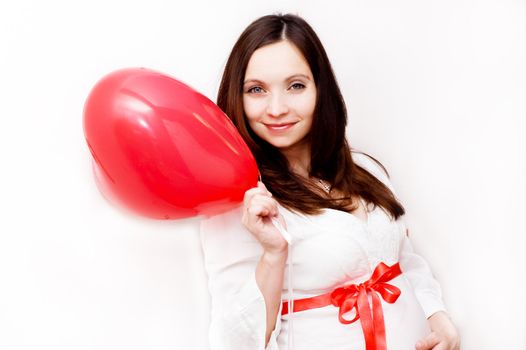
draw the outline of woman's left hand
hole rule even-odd
[[[454,325],[446,313],[442,311],[438,311],[428,318],[428,321],[430,325],[431,333],[426,337],[418,341],[415,346],[416,350],[460,350],[460,337]]]

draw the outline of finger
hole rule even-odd
[[[446,350],[450,349],[446,343],[444,342],[439,342],[436,346],[432,347],[432,350]]]
[[[251,206],[247,209],[247,212],[249,216],[249,220],[254,220],[260,218],[258,217],[262,217],[269,216],[271,213],[271,208],[264,204],[260,204],[258,203]]]
[[[251,205],[247,207],[246,211],[243,213],[242,222],[246,225],[250,227],[254,227],[263,225],[268,224],[267,220],[277,215],[278,213],[275,203],[275,201],[270,198],[262,196],[258,196],[252,201]]]
[[[415,345],[415,349],[418,350],[428,350],[431,348],[428,346],[428,342],[425,340],[424,339],[417,341],[417,343]]]
[[[244,195],[243,202],[246,207],[250,202],[252,198],[256,195],[268,196],[266,190],[259,187],[255,187],[246,191]]]
[[[250,227],[259,227],[261,228],[270,224],[271,211],[272,210],[265,205],[261,204],[257,204],[252,206],[247,210],[246,215],[244,215],[246,224]]]
[[[264,206],[269,209],[269,215],[273,216],[277,216],[278,214],[278,209],[277,202],[273,199],[272,198],[260,195],[255,195],[257,196],[254,196],[249,204],[249,208],[250,207],[254,205],[260,205]]]
[[[415,345],[416,350],[428,350],[432,349],[439,343],[439,339],[436,334],[435,332],[431,332],[428,336],[423,339],[419,340]]]
[[[268,196],[272,196],[272,195],[265,185],[264,184],[264,183],[260,181],[259,180],[257,184],[258,188],[259,188],[263,189]]]

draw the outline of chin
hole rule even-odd
[[[263,139],[271,145],[281,151],[288,150],[299,147],[300,148],[304,147],[307,143],[306,141],[306,137],[300,138],[298,139],[297,137],[291,138],[282,138],[282,139],[271,137],[267,137]]]
[[[281,151],[289,150],[298,146],[298,143],[282,142],[283,143],[269,143],[273,146]]]
[[[274,147],[280,149],[286,149],[290,147],[295,143],[293,142],[287,141],[283,140],[285,141],[272,140],[266,139],[265,141]]]

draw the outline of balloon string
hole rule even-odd
[[[294,310],[294,300],[293,295],[292,278],[293,274],[292,269],[293,264],[292,259],[292,247],[289,243],[288,248],[289,265],[288,282],[288,297],[289,295],[288,306],[290,311],[289,318],[289,325],[288,342],[287,342],[289,350],[294,350],[293,324]]]
[[[289,267],[288,272],[288,307],[289,313],[288,340],[287,342],[288,350],[294,350],[293,317],[294,319],[294,303],[292,281],[293,272],[292,253],[292,237],[288,232],[280,223],[275,217],[272,217],[271,220],[274,225],[288,244],[287,248],[288,252],[288,263]],[[262,178],[261,174],[258,169],[258,180],[262,182]],[[281,317],[281,313],[279,316]]]
[[[274,216],[271,220],[284,239],[287,241],[288,245],[287,247],[288,251],[288,263],[289,267],[288,272],[288,307],[289,313],[288,340],[287,344],[289,350],[294,350],[293,322],[294,312],[294,303],[292,281],[293,272],[292,251],[292,238],[290,234],[289,234]]]

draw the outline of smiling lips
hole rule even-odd
[[[298,122],[291,122],[293,123],[288,123],[270,124],[264,124],[269,130],[276,131],[281,131],[286,130],[290,128],[295,124]]]

